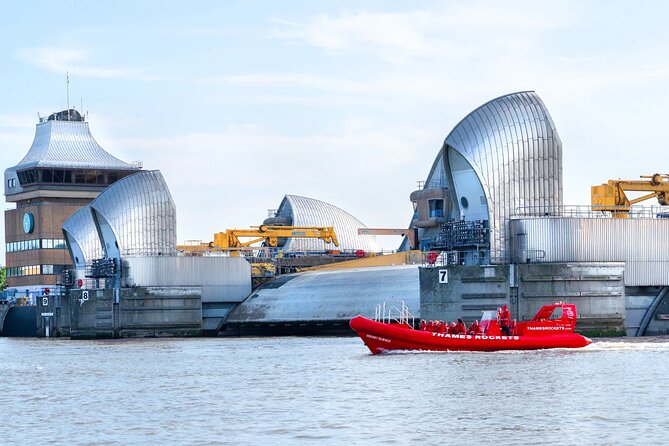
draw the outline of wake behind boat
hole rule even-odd
[[[401,307],[379,306],[374,320],[359,316],[352,319],[349,324],[373,354],[396,350],[461,351],[529,350],[559,348],[580,348],[590,344],[591,340],[574,332],[576,321],[576,306],[572,304],[558,303],[542,307],[530,321],[509,324],[504,335],[500,328],[500,318],[493,316],[493,312],[485,312],[480,323],[474,324],[474,332],[453,334],[442,324],[429,324],[421,323],[421,329],[415,329],[413,317],[402,301]],[[502,318],[502,324],[507,325]]]

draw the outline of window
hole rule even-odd
[[[30,170],[26,171],[26,176],[28,183],[36,183],[38,179],[38,177],[37,170],[33,169],[34,170]]]
[[[23,241],[13,242],[6,243],[6,252],[10,253],[13,252],[17,252],[29,250],[48,249],[66,249],[66,243],[64,239],[35,239]]]
[[[29,265],[27,266],[11,267],[7,268],[7,275],[10,277],[18,277],[30,275],[36,275],[40,274],[41,269],[40,265]]]
[[[53,265],[53,273],[56,274],[63,274],[69,267],[69,265]]]
[[[430,212],[430,217],[444,217],[444,200],[442,199],[433,199],[428,201]]]
[[[68,265],[41,265],[41,270],[42,270],[41,274],[48,275],[58,275],[62,274],[68,269]]]

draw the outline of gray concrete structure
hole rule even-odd
[[[510,304],[510,289],[508,281],[508,268],[502,265],[477,267],[458,266],[427,268],[420,268],[420,313],[422,319],[452,321],[462,318],[468,322],[481,318],[481,311],[494,310],[504,304]]]
[[[114,290],[108,289],[86,290],[72,290],[69,295],[70,313],[70,334],[72,338],[107,338],[173,336],[195,336],[201,334],[202,309],[201,304],[201,290],[197,287],[142,287],[121,289],[120,300],[116,300]]]
[[[598,335],[626,335],[625,322],[625,287],[624,282],[625,264],[617,262],[591,262],[589,263],[560,263],[526,264],[516,266],[518,287],[517,294],[518,299],[517,312],[519,320],[526,320],[532,317],[541,306],[551,304],[558,301],[568,302],[576,304],[579,318],[577,325],[577,329],[587,334]]]
[[[623,282],[624,265],[620,263],[545,264],[426,267],[420,268],[421,308],[421,318],[428,320],[439,320],[452,321],[462,317],[468,323],[481,317],[482,311],[495,310],[503,304],[509,304],[513,317],[519,320],[530,320],[542,306],[560,301],[576,303],[578,312],[577,330],[592,335],[625,335],[625,288]]]
[[[251,267],[248,261],[240,257],[190,257],[173,256],[169,257],[128,257],[123,260],[124,278],[124,286],[134,287],[157,286],[166,287],[197,286],[201,289],[202,301],[202,316],[203,330],[208,333],[218,332],[223,322],[233,308],[251,294]]]

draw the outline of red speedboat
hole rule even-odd
[[[350,326],[360,337],[373,354],[396,350],[461,351],[533,350],[555,348],[581,348],[590,344],[591,340],[574,332],[576,321],[576,306],[572,304],[558,303],[542,307],[530,321],[516,323],[510,336],[502,334],[496,316],[491,312],[485,312],[480,324],[481,334],[451,334],[444,332],[414,329],[411,315],[403,304],[401,308],[393,307],[396,311],[396,316],[392,317],[392,311],[387,312],[385,303],[382,312],[377,309],[376,321],[358,315],[350,321]]]

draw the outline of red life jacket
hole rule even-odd
[[[501,310],[498,315],[499,323],[501,327],[508,327],[510,324],[510,313],[508,309],[504,310]]]

